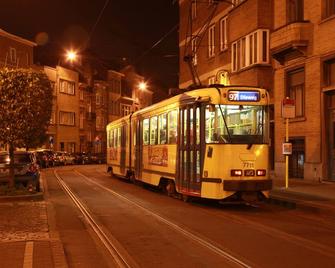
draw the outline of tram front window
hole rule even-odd
[[[205,126],[206,132],[206,143],[221,143],[244,144],[257,144],[268,143],[266,134],[267,132],[267,126],[266,122],[267,118],[266,106],[235,105],[207,105],[205,118],[206,118]]]

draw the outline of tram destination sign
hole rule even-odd
[[[231,101],[235,101],[240,102],[238,101],[245,102],[256,102],[260,100],[260,92],[258,91],[243,91],[231,90],[229,91],[228,92],[228,100]]]

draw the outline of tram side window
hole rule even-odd
[[[117,146],[117,130],[119,129],[114,129],[113,134],[113,147],[116,148]]]
[[[166,136],[167,130],[167,114],[162,114],[164,115],[160,115],[158,119],[159,121],[159,144],[166,144],[167,142],[167,134]]]
[[[121,136],[122,130],[121,132],[122,128],[123,127],[119,128],[118,129],[118,147],[121,147]]]
[[[158,126],[157,122],[158,124],[157,116],[155,116],[150,118],[150,145],[154,145],[157,144],[158,132]]]
[[[175,110],[170,112],[169,111],[168,118],[169,123],[168,130],[168,136],[169,134],[168,140],[169,138],[168,143],[171,144],[175,144],[177,140],[177,111]]]
[[[108,147],[112,147],[112,130],[109,130],[108,133]]]
[[[149,143],[149,119],[147,118],[148,119],[144,119],[143,122],[143,145],[148,145]]]

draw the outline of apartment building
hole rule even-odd
[[[282,145],[285,140],[286,132],[285,121],[282,117],[282,103],[286,97],[295,101],[295,118],[289,119],[289,140],[292,144],[293,153],[289,158],[289,177],[310,180],[335,180],[335,42],[335,2],[331,0],[279,0],[273,1],[251,0],[216,1],[194,1],[180,0],[180,87],[185,88],[192,84],[193,79],[186,62],[182,59],[190,55],[196,74],[202,84],[224,83],[260,86],[269,90],[271,98],[270,114],[271,122],[271,156],[270,163],[276,177],[283,178],[285,173],[285,159],[282,153]],[[211,18],[210,11],[216,9]]]
[[[6,67],[11,68],[27,68],[32,67],[33,63],[33,49],[37,44],[28,40],[7,32],[1,29],[0,30],[0,68]]]
[[[293,146],[293,153],[290,159],[290,177],[318,180],[322,179],[335,180],[335,58],[335,2],[331,0],[275,0],[274,5],[274,29],[271,35],[271,40],[270,44],[271,54],[274,59],[274,89],[276,132],[275,146],[276,172],[279,176],[284,172],[284,159],[281,153],[281,145],[285,137],[285,125],[280,113],[281,109],[281,103],[284,98],[289,97],[295,100],[295,118],[289,121],[289,138]]]
[[[79,151],[80,145],[80,137],[79,133],[80,125],[80,94],[78,88],[78,81],[79,77],[77,72],[71,70],[57,65],[55,68],[45,66],[44,70],[53,86],[53,103],[52,114],[49,127],[47,133],[49,137],[45,147],[54,149],[56,151],[62,151],[75,152]]]
[[[270,108],[271,123],[270,128],[271,138],[274,134],[273,105],[273,75],[272,60],[270,56],[270,36],[273,26],[273,1],[259,0],[210,1],[180,0],[180,27],[179,31],[180,65],[180,73],[179,88],[187,88],[196,82],[204,85],[215,84],[256,86],[268,89],[272,100]],[[271,169],[274,169],[274,146],[270,146],[270,157]],[[275,141],[272,137],[271,143]]]

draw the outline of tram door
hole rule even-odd
[[[192,104],[182,107],[179,112],[178,147],[178,157],[177,180],[177,187],[181,193],[189,194],[190,195],[199,196],[201,192],[201,182],[200,178],[201,170],[200,166],[201,160],[200,154],[201,150],[200,129],[200,106]]]
[[[143,152],[142,148],[143,140],[142,136],[143,134],[143,121],[141,120],[136,120],[135,125],[134,123],[135,128],[133,129],[136,129],[134,135],[133,145],[135,156],[135,160],[134,158],[135,166],[134,164],[135,170],[135,177],[138,179],[142,179],[142,168],[143,162],[142,164],[143,155],[142,157]]]
[[[126,125],[122,125],[120,129],[121,133],[119,134],[121,137],[121,148],[120,165],[120,170],[123,175],[125,173],[126,157],[126,137],[127,127]]]

